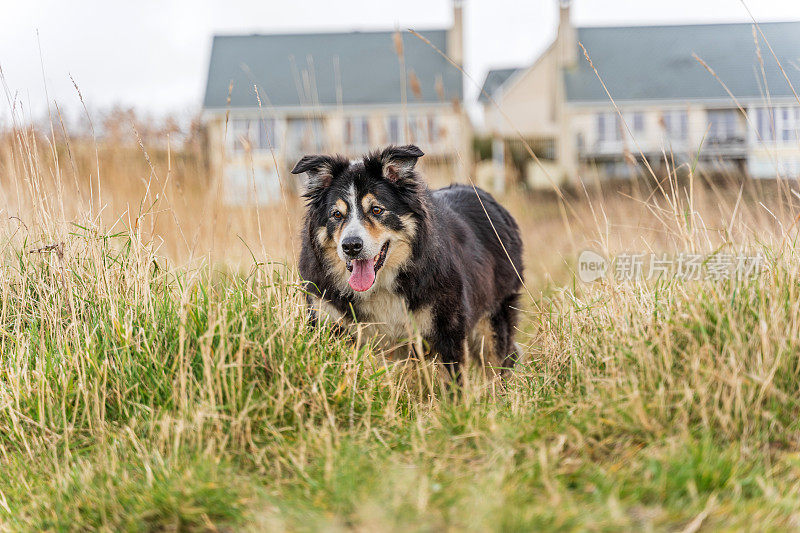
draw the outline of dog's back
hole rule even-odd
[[[480,188],[463,185],[453,185],[432,192],[438,213],[445,213],[441,224],[450,228],[451,234],[455,234],[454,250],[460,257],[465,276],[471,285],[467,291],[471,295],[473,314],[476,328],[481,329],[480,321],[486,321],[494,332],[500,363],[511,364],[518,355],[513,342],[518,313],[517,308],[522,281],[522,242],[519,227],[509,212],[488,193]]]
[[[519,227],[509,212],[488,193],[480,188],[456,184],[433,192],[434,201],[444,208],[448,208],[460,219],[464,222],[487,253],[487,258],[491,263],[494,274],[495,289],[498,296],[519,291],[521,287],[522,261],[522,242]],[[482,265],[471,265],[478,268]]]

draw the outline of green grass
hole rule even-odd
[[[793,248],[769,262],[770,271],[753,280],[593,286],[559,291],[528,306],[520,339],[528,345],[527,359],[504,382],[469,373],[462,389],[442,383],[430,362],[386,363],[369,343],[359,346],[308,324],[293,269],[278,265],[256,265],[248,274],[167,265],[131,234],[110,238],[82,235],[67,236],[63,260],[55,253],[25,253],[32,245],[8,240],[0,289],[0,523],[7,530],[118,531],[245,529],[260,530],[574,530],[732,528],[782,529],[797,526],[800,510],[799,397],[800,371],[800,273]]]

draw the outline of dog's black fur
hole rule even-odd
[[[364,292],[356,292],[347,285],[339,239],[344,220],[336,220],[335,206],[353,199],[353,191],[360,207],[365,195],[371,194],[384,209],[380,217],[372,217],[372,211],[351,212],[349,216],[360,216],[372,232],[391,236],[386,265],[397,258],[391,269],[378,267],[376,285],[386,282],[388,294],[401,299],[410,313],[426,308],[430,323],[425,339],[448,367],[455,372],[468,353],[466,340],[481,318],[488,319],[493,333],[495,350],[504,367],[511,367],[518,356],[514,340],[522,267],[522,243],[519,228],[510,214],[488,192],[463,185],[454,185],[431,192],[414,168],[417,158],[424,154],[415,145],[388,148],[352,162],[340,156],[306,156],[299,161],[292,172],[296,174],[306,172],[309,176],[306,189],[307,209],[302,236],[302,249],[299,265],[300,273],[306,281],[312,311],[319,302],[329,303],[339,314],[338,320],[375,320],[364,312],[372,291],[383,290],[374,287]],[[407,254],[401,243],[405,237],[408,243]]]

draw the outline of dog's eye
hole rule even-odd
[[[380,207],[374,206],[376,207],[372,207],[371,211],[373,215],[377,216],[383,213],[384,211],[384,209]]]
[[[342,213],[338,210],[337,210],[333,212],[332,217],[336,220],[341,220],[343,217]]]

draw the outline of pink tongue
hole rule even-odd
[[[352,260],[352,272],[349,279],[349,283],[352,289],[359,292],[368,290],[373,284],[375,280],[374,259],[367,259],[363,260]]]

